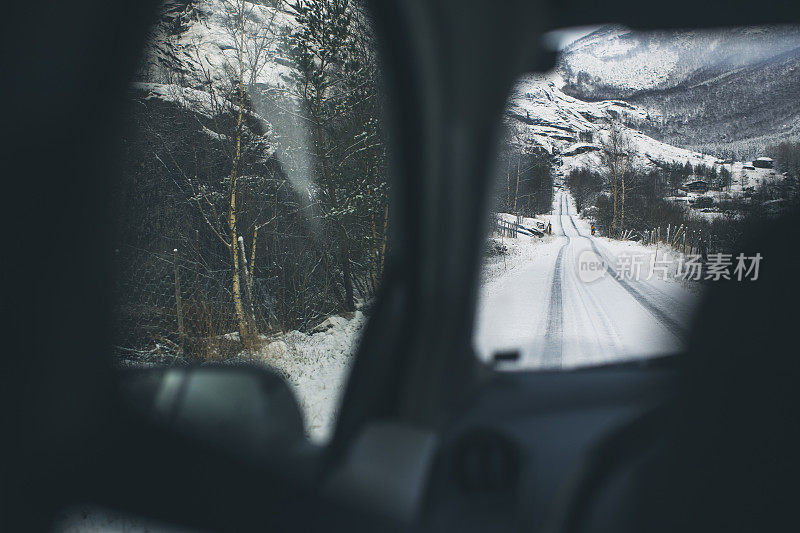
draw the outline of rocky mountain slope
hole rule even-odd
[[[213,141],[224,140],[231,132],[232,125],[226,115],[235,114],[238,109],[238,80],[241,72],[247,105],[243,134],[262,147],[257,157],[263,160],[270,158],[279,139],[296,135],[293,126],[284,118],[293,111],[298,100],[291,95],[292,62],[286,58],[280,41],[297,25],[294,16],[269,2],[244,2],[244,39],[241,39],[239,10],[241,3],[237,0],[166,0],[162,5],[160,21],[151,30],[150,42],[131,90],[132,100],[140,104],[136,109],[155,112],[156,116],[150,121],[154,129],[167,125],[164,117],[170,113],[182,116],[182,133],[193,130]],[[241,47],[243,51],[240,67],[237,50]]]
[[[612,127],[618,128],[630,146],[632,166],[644,170],[650,170],[673,163],[713,166],[717,158],[699,152],[673,146],[646,135],[634,127],[653,119],[644,108],[619,100],[611,100],[594,102],[584,101],[568,95],[558,87],[559,81],[558,76],[529,76],[519,81],[507,107],[507,116],[514,129],[514,141],[531,150],[545,150],[558,164],[559,173],[565,174],[574,168],[585,168],[600,169],[602,143],[608,139]]]
[[[139,76],[140,81],[167,84],[174,84],[207,91],[211,84],[219,87],[237,73],[239,68],[236,50],[239,45],[238,16],[239,2],[234,0],[167,0],[163,3],[160,22],[153,28],[147,53],[141,66]],[[290,73],[289,60],[283,56],[279,41],[296,23],[294,17],[278,7],[274,7],[267,2],[247,1],[245,7],[244,68],[246,83],[278,88],[286,87],[286,78]]]

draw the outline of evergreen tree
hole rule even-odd
[[[355,308],[356,283],[365,283],[355,278],[352,262],[366,253],[371,264],[365,273],[372,286],[382,270],[388,212],[386,208],[385,146],[378,116],[380,101],[377,80],[377,67],[368,20],[360,6],[350,0],[299,0],[289,5],[296,15],[298,27],[289,37],[287,45],[296,68],[294,89],[309,125],[315,159],[315,175],[321,195],[322,217],[330,234],[335,236],[334,262],[338,265],[344,291],[341,299],[347,311]],[[370,287],[362,286],[361,292],[369,292]]]

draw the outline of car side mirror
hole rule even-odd
[[[120,385],[122,397],[134,411],[156,423],[236,455],[242,455],[251,460],[266,460],[293,453],[306,442],[302,416],[292,391],[280,376],[267,370],[252,367],[211,366],[206,367],[129,370],[123,373]]]

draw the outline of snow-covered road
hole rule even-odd
[[[673,353],[680,349],[692,315],[697,295],[679,282],[656,279],[620,279],[614,268],[617,256],[622,253],[653,254],[652,250],[634,243],[592,237],[586,223],[577,217],[569,195],[562,190],[555,193],[552,216],[553,236],[543,240],[517,238],[517,249],[503,273],[496,275],[483,285],[478,310],[475,344],[480,356],[489,359],[496,351],[519,350],[521,356],[515,368],[564,368]],[[604,274],[591,281],[590,272],[578,270],[588,262],[604,261],[608,268]]]

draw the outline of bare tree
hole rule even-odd
[[[617,124],[612,123],[608,134],[601,142],[601,155],[607,173],[612,202],[613,214],[610,231],[612,236],[616,235],[624,226],[625,208],[625,194],[626,190],[625,177],[629,166],[631,151],[629,139]]]
[[[209,104],[217,122],[233,117],[234,123],[230,137],[219,137],[230,154],[230,172],[219,184],[227,187],[224,212],[218,189],[188,181],[193,193],[192,199],[207,226],[230,252],[232,295],[240,336],[245,345],[252,345],[257,333],[253,307],[253,273],[258,232],[267,222],[255,217],[248,226],[242,227],[242,206],[240,196],[243,183],[247,178],[243,173],[242,162],[247,153],[265,149],[264,145],[249,143],[245,133],[245,119],[258,120],[249,109],[250,103],[249,93],[254,89],[261,71],[268,61],[267,53],[274,45],[276,32],[274,27],[277,10],[273,10],[266,21],[258,20],[254,14],[255,5],[244,0],[226,0],[223,4],[227,18],[226,30],[233,46],[234,58],[223,67],[227,79],[217,80],[211,67],[204,67],[204,59],[196,49],[196,55],[209,96]],[[250,231],[250,265],[248,270],[244,231]],[[217,131],[225,131],[224,125],[218,125]]]

